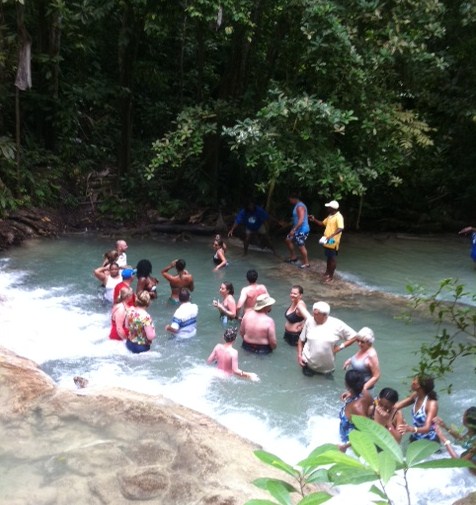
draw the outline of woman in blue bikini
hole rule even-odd
[[[434,420],[438,412],[438,407],[437,394],[434,390],[434,382],[432,378],[427,376],[415,376],[411,385],[412,394],[397,404],[397,408],[400,409],[412,405],[412,426],[405,424],[399,424],[398,429],[401,434],[407,433],[411,433],[410,442],[423,439],[433,441],[439,441],[435,428]]]

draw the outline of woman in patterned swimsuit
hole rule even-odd
[[[398,429],[401,434],[407,433],[411,433],[410,442],[423,439],[434,441],[439,441],[435,428],[434,420],[438,412],[438,407],[437,394],[434,390],[434,382],[432,378],[427,376],[416,376],[413,380],[411,386],[412,393],[408,397],[397,404],[398,409],[412,405],[412,426],[405,424],[399,424]]]

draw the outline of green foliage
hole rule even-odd
[[[455,365],[459,359],[465,356],[476,356],[476,309],[474,305],[476,301],[476,294],[472,294],[456,279],[449,278],[441,281],[437,291],[428,294],[421,286],[406,286],[410,296],[410,311],[404,315],[409,322],[414,312],[425,313],[431,317],[436,327],[436,332],[431,343],[421,345],[419,353],[419,362],[415,371],[419,375],[429,375],[435,378],[442,378],[453,372]],[[450,383],[447,390],[451,391],[452,386]],[[469,301],[473,305],[466,305]]]
[[[404,474],[408,505],[410,505],[410,493],[406,473],[413,468],[427,469],[446,468],[476,468],[470,461],[449,458],[428,460],[439,448],[439,444],[425,440],[421,440],[411,443],[404,454],[401,448],[386,428],[365,417],[353,415],[352,420],[356,427],[350,434],[350,444],[357,458],[342,453],[337,446],[329,444],[318,447],[294,467],[286,463],[278,457],[264,451],[255,451],[255,455],[263,462],[287,474],[297,486],[292,485],[283,480],[262,478],[254,481],[256,486],[270,493],[276,501],[260,500],[250,500],[244,505],[289,505],[294,502],[290,495],[295,494],[300,496],[299,505],[321,504],[333,497],[325,492],[311,492],[312,476],[322,467],[330,483],[336,486],[369,482],[375,482],[379,485],[372,485],[368,490],[379,498],[374,503],[391,505],[395,503],[387,493],[386,486],[399,470]]]

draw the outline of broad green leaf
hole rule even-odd
[[[306,496],[301,500],[298,503],[298,505],[319,505],[327,501],[333,497],[329,494],[325,492],[315,492]]]
[[[315,469],[315,470],[311,472],[305,476],[305,479],[307,483],[325,483],[329,482],[328,472],[327,469]]]
[[[313,458],[322,454],[328,451],[337,450],[339,450],[337,445],[333,444],[324,444],[320,446],[319,446],[312,451],[307,457],[307,458],[299,462],[298,465],[302,467],[303,468],[307,466],[313,466],[311,465],[307,465],[307,461],[309,458]]]
[[[281,481],[269,479],[267,486],[267,491],[282,505],[291,505],[291,497],[288,489],[286,484]]]
[[[376,447],[367,433],[362,432],[357,430],[353,430],[349,435],[349,438],[352,448],[357,455],[364,459],[367,464],[371,467],[373,471],[379,473],[379,462]]]
[[[365,466],[355,458],[349,456],[334,448],[333,450],[330,450],[312,458],[308,456],[307,461],[310,467],[311,466],[317,467],[323,465],[334,464],[339,463],[344,464],[350,467],[359,468],[365,468]]]
[[[412,467],[418,462],[428,458],[436,452],[440,447],[438,443],[426,440],[417,440],[417,441],[410,443],[407,449],[406,456],[406,460],[408,468]]]
[[[396,462],[392,454],[386,451],[381,451],[383,452],[378,453],[379,467],[379,472],[382,480],[385,485],[395,473],[396,467]]]
[[[374,494],[375,494],[384,499],[386,499],[386,495],[385,494],[381,489],[374,485],[370,488],[370,490],[369,491]]]
[[[346,465],[336,464],[328,470],[329,478],[331,482],[337,485],[352,484],[358,484],[375,481],[379,479],[379,475],[367,467],[363,467],[360,469],[353,468]]]
[[[298,490],[293,486],[287,482],[279,479],[267,478],[258,478],[253,481],[253,484],[258,487],[265,490],[269,490],[270,483],[278,483],[290,492],[298,492]]]
[[[279,469],[285,472],[295,478],[299,477],[299,472],[290,465],[285,462],[278,457],[268,452],[261,450],[255,450],[254,453],[258,459],[269,465]]]
[[[399,464],[404,464],[404,459],[401,448],[387,429],[374,421],[368,418],[361,416],[352,416],[352,421],[358,430],[368,434],[376,445],[383,450],[389,451]]]
[[[436,459],[427,461],[413,465],[412,468],[461,468],[463,467],[468,468],[472,468],[476,469],[476,465],[475,465],[470,461],[462,459],[445,458],[443,459]]]

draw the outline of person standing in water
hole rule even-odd
[[[263,294],[256,297],[256,302],[252,310],[247,311],[243,317],[240,327],[240,335],[243,337],[242,348],[247,351],[259,354],[270,354],[277,346],[276,332],[274,320],[269,316],[272,306],[276,301],[267,294]]]
[[[256,300],[258,296],[264,294],[268,294],[267,287],[263,284],[257,284],[258,274],[256,270],[252,269],[247,271],[246,276],[249,285],[243,288],[242,288],[239,299],[237,303],[236,310],[236,315],[238,319],[243,308],[243,314],[246,314],[247,311],[252,310],[255,304]]]
[[[342,215],[339,211],[339,203],[335,200],[333,200],[325,204],[329,211],[329,216],[322,221],[320,221],[313,216],[309,216],[309,220],[321,226],[325,226],[324,235],[320,241],[324,248],[327,265],[324,275],[324,282],[331,282],[333,279],[337,263],[336,259],[338,254],[341,237],[344,229],[344,220]]]
[[[300,269],[309,268],[308,253],[305,244],[309,234],[310,229],[308,219],[308,214],[306,205],[301,201],[297,193],[292,193],[289,197],[289,202],[294,206],[293,208],[292,215],[293,225],[285,240],[286,245],[288,248],[290,256],[286,261],[288,263],[297,263],[298,259],[295,253],[294,245],[297,246],[301,254],[301,262]]]
[[[434,383],[433,378],[423,375],[414,377],[411,386],[412,393],[408,397],[397,404],[397,408],[400,409],[412,405],[412,426],[405,423],[398,426],[399,431],[402,435],[406,433],[411,433],[410,442],[423,439],[434,441],[439,441],[435,428],[434,420],[438,412],[438,407],[437,394],[434,388]]]
[[[232,347],[237,335],[237,328],[230,328],[225,331],[223,336],[224,342],[216,345],[207,360],[208,365],[216,361],[217,365],[217,368],[230,375],[232,374],[241,378],[245,378],[254,381],[258,381],[259,377],[254,373],[244,371],[238,368],[238,351]]]
[[[213,245],[215,252],[212,259],[215,266],[213,271],[217,271],[222,268],[223,268],[229,265],[226,259],[225,254],[224,244],[222,239],[215,239]]]
[[[232,282],[224,282],[220,284],[219,293],[223,300],[221,303],[219,300],[213,300],[213,306],[219,310],[221,323],[225,329],[229,321],[236,318],[236,303],[234,297],[234,288]]]
[[[136,306],[127,308],[126,319],[126,327],[128,330],[126,345],[127,349],[135,354],[149,351],[152,342],[156,337],[155,329],[152,318],[147,311],[151,301],[149,293],[145,290],[136,295]]]
[[[169,282],[171,290],[169,301],[174,304],[179,304],[179,294],[181,289],[184,288],[191,292],[194,290],[194,283],[193,276],[185,269],[186,263],[184,259],[177,259],[173,261],[161,271],[162,276]],[[176,270],[176,275],[173,275],[168,272],[174,267]]]
[[[291,304],[285,312],[285,318],[284,339],[290,346],[297,346],[298,340],[306,319],[312,317],[308,311],[305,303],[302,298],[303,296],[303,288],[299,285],[293,285],[290,292]]]

